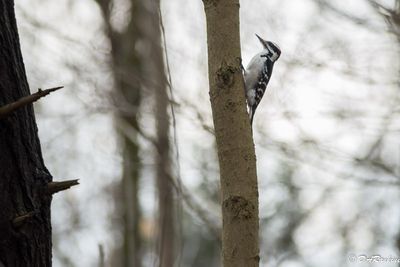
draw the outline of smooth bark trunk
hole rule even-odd
[[[209,79],[210,94],[220,169],[220,176],[222,196],[222,211],[223,219],[222,242],[222,256],[223,266],[230,267],[254,267],[259,265],[259,239],[258,192],[255,151],[250,124],[246,109],[242,76],[240,66],[241,61],[239,23],[239,0],[204,0],[207,26]]]

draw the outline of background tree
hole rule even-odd
[[[141,219],[139,196],[140,192],[139,181],[141,167],[140,146],[138,136],[146,137],[154,146],[156,169],[156,178],[158,186],[159,211],[157,227],[158,236],[157,245],[159,266],[173,266],[174,260],[174,240],[175,236],[173,187],[171,183],[172,178],[170,169],[169,128],[169,117],[168,113],[169,101],[167,91],[167,81],[164,66],[159,13],[160,7],[160,1],[145,2],[141,0],[131,0],[129,4],[129,11],[125,15],[128,23],[121,28],[117,28],[113,23],[111,14],[121,10],[109,1],[98,1],[101,8],[105,26],[105,32],[111,44],[111,64],[110,68],[113,72],[115,84],[115,90],[112,94],[115,100],[113,104],[116,109],[116,125],[121,135],[121,147],[123,151],[123,178],[120,189],[115,194],[122,214],[124,243],[121,250],[123,259],[122,266],[142,266],[143,243],[139,227]],[[156,137],[150,137],[144,134],[139,123],[140,111],[140,104],[143,95],[150,92],[153,97],[154,101],[149,97],[144,99],[155,105]],[[140,50],[139,45],[147,46],[148,50]],[[118,264],[118,254],[116,254],[114,264]]]
[[[138,267],[142,266],[142,239],[140,235],[139,226],[141,218],[141,210],[139,198],[139,182],[141,166],[139,154],[140,150],[138,142],[138,130],[140,133],[138,118],[142,92],[142,83],[141,79],[143,71],[143,59],[135,47],[139,42],[144,40],[143,31],[145,30],[140,26],[144,21],[146,11],[141,0],[136,0],[128,1],[132,8],[125,14],[129,19],[129,23],[120,29],[116,29],[112,22],[111,14],[115,10],[115,6],[108,0],[98,1],[102,12],[104,27],[104,32],[108,39],[111,46],[110,61],[109,67],[113,74],[114,86],[114,91],[110,92],[114,100],[111,104],[115,107],[116,124],[120,137],[120,144],[122,152],[123,164],[123,171],[121,183],[114,193],[119,213],[115,215],[114,220],[119,223],[122,223],[122,233],[124,242],[119,250],[113,257],[113,265],[124,266],[133,266]]]
[[[170,106],[170,100],[168,94],[168,86],[173,86],[167,79],[166,70],[164,60],[164,53],[161,28],[161,13],[160,0],[153,0],[149,6],[149,20],[147,24],[149,26],[147,32],[149,45],[151,53],[149,57],[150,60],[146,77],[152,77],[150,82],[145,82],[148,87],[152,87],[155,100],[156,138],[156,149],[155,153],[156,171],[158,191],[158,239],[157,243],[159,266],[164,267],[173,267],[175,262],[176,252],[176,241],[178,233],[176,230],[176,221],[180,219],[176,217],[174,183],[176,179],[172,173],[172,165],[169,133],[170,129],[170,120],[168,110]]]

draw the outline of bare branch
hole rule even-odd
[[[38,92],[37,92],[33,94],[23,97],[16,101],[12,103],[6,105],[2,107],[0,107],[0,119],[4,118],[11,114],[13,112],[20,108],[25,106],[36,101],[41,98],[51,93],[64,87],[62,86],[58,87],[56,87],[48,89],[42,90],[39,87]]]
[[[31,212],[26,213],[20,216],[15,217],[12,221],[13,226],[15,227],[19,227],[23,225],[26,221],[32,217],[33,217],[36,212],[35,211],[31,211]]]
[[[370,19],[357,16],[356,14],[352,14],[334,6],[330,1],[322,0],[316,0],[316,2],[322,10],[325,10],[330,11],[335,14],[357,25],[361,25],[366,27],[374,31],[378,31],[380,30],[377,26],[372,23]]]
[[[73,186],[79,184],[78,179],[73,179],[75,180],[70,180],[55,182],[51,182],[47,184],[48,193],[52,194],[68,189]]]

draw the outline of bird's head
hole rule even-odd
[[[258,35],[256,34],[257,37],[263,46],[266,51],[266,54],[262,56],[268,57],[272,62],[275,62],[280,57],[281,53],[281,51],[278,45],[270,41],[267,41],[263,39]]]

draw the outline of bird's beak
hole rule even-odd
[[[259,36],[260,35],[255,34],[256,36],[259,40],[263,46],[264,48],[268,48],[267,42]]]

